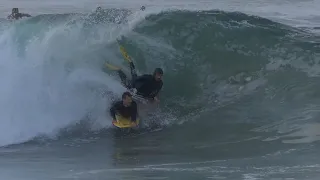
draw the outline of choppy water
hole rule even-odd
[[[138,3],[112,2],[101,3],[68,1],[54,2],[17,1],[13,3],[8,1],[0,10],[5,18],[12,6],[19,4],[21,11],[30,12],[35,17],[14,22],[1,19],[0,28],[0,81],[1,85],[0,98],[1,113],[0,140],[0,173],[3,179],[197,179],[318,179],[320,162],[318,157],[320,136],[319,113],[319,70],[320,50],[318,1],[298,2],[256,2],[246,1],[246,5],[231,1],[203,2],[181,1],[149,3],[142,1]],[[149,115],[143,117],[143,127],[127,136],[114,130],[107,112],[111,101],[119,97],[124,90],[116,74],[104,68],[104,63],[108,61],[127,69],[127,64],[123,61],[117,45],[117,38],[134,59],[139,73],[150,73],[156,67],[163,67],[165,74],[160,106],[151,108]],[[104,12],[94,13],[97,4],[105,7]],[[146,11],[138,11],[141,5],[147,5]]]

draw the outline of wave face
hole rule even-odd
[[[259,133],[263,134],[262,140],[281,140],[288,143],[319,141],[319,125],[316,120],[318,115],[319,89],[318,81],[320,53],[319,36],[262,18],[238,13],[228,13],[220,11],[170,11],[144,16],[136,12],[113,9],[87,15],[78,14],[42,15],[17,22],[1,21],[0,51],[2,55],[0,59],[1,107],[0,146],[26,142],[40,135],[54,137],[67,128],[85,122],[85,131],[95,131],[110,127],[110,119],[106,111],[113,100],[119,97],[125,89],[121,86],[115,73],[104,69],[103,65],[106,60],[127,70],[127,64],[123,61],[118,49],[117,40],[124,46],[135,61],[139,73],[151,73],[155,67],[161,67],[165,70],[164,88],[161,94],[161,105],[153,115],[144,118],[149,122],[160,122],[160,126],[178,125],[176,133],[186,133],[191,131],[212,140],[226,137],[249,138]]]

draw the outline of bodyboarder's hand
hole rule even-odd
[[[161,101],[156,97],[153,98],[154,102],[158,102],[157,103]]]
[[[131,90],[133,94],[136,94],[137,93],[137,89],[136,88],[132,88]]]
[[[132,127],[136,127],[137,126],[136,122],[133,122],[131,123]]]

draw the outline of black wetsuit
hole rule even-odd
[[[158,81],[155,80],[154,76],[147,74],[141,76],[137,76],[134,65],[131,61],[130,66],[131,73],[132,79],[130,80],[128,80],[126,75],[120,69],[118,72],[123,85],[127,88],[129,89],[136,88],[137,90],[137,94],[142,96],[145,98],[154,98],[159,92],[162,88],[163,84],[162,80]]]
[[[159,92],[162,88],[163,84],[162,80],[158,81],[155,80],[154,76],[146,74],[136,78],[133,83],[133,88],[136,88],[137,90],[137,94],[147,98],[154,98]]]
[[[122,101],[118,101],[114,103],[113,103],[110,109],[110,114],[113,119],[116,119],[116,114],[121,115],[123,117],[127,118],[131,118],[131,121],[136,122],[137,114],[137,105],[135,101],[132,101],[131,106],[127,107],[124,106]]]

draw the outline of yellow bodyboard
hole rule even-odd
[[[130,128],[135,126],[132,126],[132,123],[130,119],[125,118],[121,116],[116,115],[116,120],[118,121],[114,121],[112,122],[114,126],[121,128]],[[139,125],[139,119],[136,120],[137,125]]]

